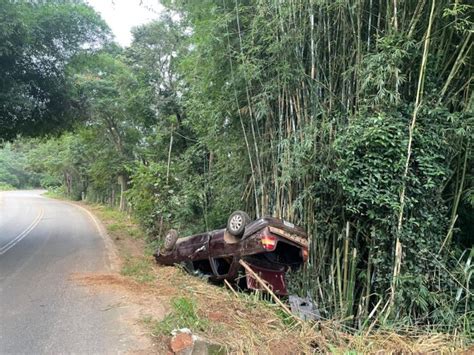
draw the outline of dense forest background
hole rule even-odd
[[[474,314],[472,292],[474,216],[473,123],[473,6],[466,1],[430,0],[286,0],[169,0],[161,2],[168,8],[157,21],[134,29],[132,46],[123,49],[113,43],[107,26],[92,9],[80,1],[0,2],[0,136],[4,141],[0,156],[0,187],[43,187],[64,193],[71,198],[107,204],[129,212],[144,226],[152,240],[161,236],[170,225],[180,230],[181,235],[221,227],[233,210],[244,209],[254,217],[272,214],[305,226],[312,240],[309,267],[291,276],[292,291],[313,297],[324,318],[335,319],[346,326],[361,329],[377,326],[426,326],[444,331],[472,334]]]

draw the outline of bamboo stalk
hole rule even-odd
[[[355,284],[356,270],[357,250],[358,249],[354,248],[352,254],[351,262],[350,267],[350,276],[348,281],[348,285],[346,293],[346,316],[350,316],[352,312],[352,310],[354,303],[354,294]]]
[[[229,282],[225,279],[224,278],[224,282],[227,287],[231,290],[234,295],[238,298],[239,296],[238,294]]]
[[[467,36],[460,50],[457,58],[452,66],[452,68],[444,85],[439,95],[439,102],[441,101],[445,94],[450,84],[464,60],[469,53],[471,48],[472,48],[473,44],[471,40],[472,32],[470,32]],[[469,43],[469,48],[465,51],[466,48]]]
[[[446,237],[438,253],[440,253],[447,242],[451,239],[454,226],[458,217],[457,212],[462,194],[463,191],[467,167],[467,160],[468,154],[470,150],[470,142],[469,140],[466,146],[466,151],[464,156],[463,167],[458,189],[457,189],[452,209],[450,226]]]
[[[344,242],[343,273],[343,285],[342,292],[345,296],[348,286],[347,288],[348,276],[348,263],[349,243],[349,222],[346,222],[346,225]]]
[[[274,300],[285,312],[286,313],[293,318],[298,322],[301,322],[302,320],[293,314],[289,308],[280,300],[268,286],[251,268],[244,260],[240,259],[239,262],[244,268],[270,295]]]
[[[340,255],[339,248],[337,248],[336,251],[336,262],[337,280],[339,299],[339,304],[341,316],[344,314],[344,309],[343,304],[344,306],[343,300],[342,281],[341,272],[341,268],[339,260],[340,260]]]
[[[413,11],[413,16],[408,27],[409,27],[408,35],[407,36],[408,38],[412,38],[414,31],[419,20],[422,14],[422,11],[426,2],[426,0],[420,0],[422,1],[418,1],[417,5],[414,12]]]
[[[401,265],[401,248],[400,237],[402,229],[405,202],[406,184],[412,152],[413,136],[418,112],[421,106],[423,91],[423,86],[426,68],[427,63],[432,24],[433,24],[435,5],[435,0],[432,0],[432,4],[428,26],[425,36],[422,60],[420,67],[417,92],[416,94],[415,107],[413,112],[412,119],[409,129],[409,135],[405,168],[402,177],[402,187],[400,195],[400,209],[398,218],[397,235],[395,246],[395,258],[392,279],[390,301],[387,314],[390,313],[395,297],[396,288],[395,284]]]
[[[255,206],[257,211],[260,211],[259,206],[257,186],[255,175],[256,175],[249,142],[245,128],[242,115],[239,106],[239,102],[236,89],[234,84],[233,88],[237,111],[238,113],[247,150],[250,165],[251,169],[251,177],[253,185]],[[231,78],[233,83],[235,83],[235,79],[234,74],[233,65],[230,53],[229,30],[228,25],[226,25],[227,33],[227,45],[230,69]],[[223,1],[224,7],[225,10],[225,1]]]

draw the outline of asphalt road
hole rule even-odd
[[[109,307],[111,300],[107,296],[89,292],[86,288],[71,281],[71,274],[87,272],[110,272],[110,267],[104,241],[91,217],[85,212],[73,205],[41,196],[42,191],[15,191],[13,192],[0,192],[0,353],[5,354],[114,353],[131,351],[138,344],[128,326],[121,318],[120,308]]]

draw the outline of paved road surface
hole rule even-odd
[[[0,192],[0,354],[77,353],[109,353],[126,352],[133,349],[137,344],[126,324],[120,320],[120,309],[110,309],[110,301],[103,295],[95,295],[70,280],[71,272],[109,272],[108,259],[103,240],[90,216],[79,208],[67,203],[46,198],[41,196],[42,191],[16,191],[14,192]]]

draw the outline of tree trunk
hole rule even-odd
[[[83,185],[83,186],[81,194],[81,200],[85,201],[87,199],[87,195],[88,185],[89,184],[87,178],[82,177]]]
[[[66,188],[66,192],[67,196],[71,196],[72,192],[72,176],[68,172],[64,172],[64,177]]]
[[[114,207],[115,205],[116,198],[115,197],[115,186],[116,185],[112,186],[111,193],[111,207]]]
[[[119,207],[120,211],[125,211],[126,207],[126,199],[124,194],[127,189],[127,185],[128,179],[126,175],[124,174],[118,176],[118,182],[120,185],[121,190],[120,191],[120,203]]]

